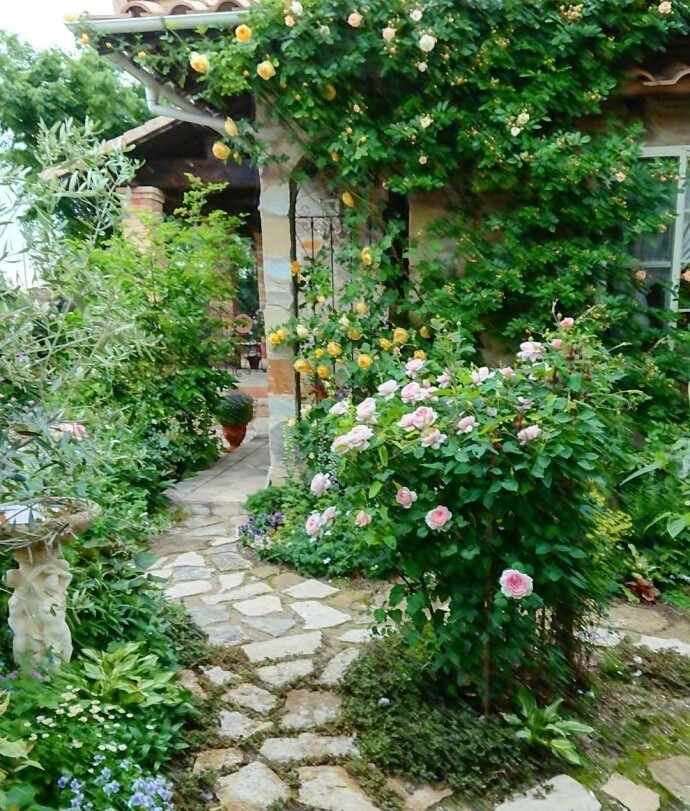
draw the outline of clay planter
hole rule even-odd
[[[66,620],[66,599],[68,586],[72,578],[68,563],[62,556],[61,547],[86,529],[100,513],[100,507],[94,503],[78,499],[38,499],[30,503],[12,503],[0,504],[0,547],[10,551],[18,566],[6,572],[5,583],[14,591],[9,600],[9,625],[13,633],[13,655],[17,664],[45,665],[69,661],[72,654],[72,639]]]
[[[247,427],[246,423],[241,425],[223,425],[221,426],[224,437],[229,446],[226,452],[231,452],[242,444],[247,432]]]

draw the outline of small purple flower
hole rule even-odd
[[[69,781],[69,777],[64,775],[58,779],[57,784],[60,789],[64,789],[67,784]]]

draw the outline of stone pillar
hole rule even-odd
[[[263,109],[257,109],[258,136],[270,153],[280,160],[260,166],[260,210],[262,237],[262,263],[265,298],[264,318],[266,334],[272,332],[292,315],[293,307],[291,264],[290,185],[291,173],[299,159],[300,153],[281,125],[271,120]],[[267,344],[270,467],[269,480],[277,483],[285,476],[284,441],[285,421],[295,416],[295,395],[294,358],[292,350],[288,346],[273,347]]]

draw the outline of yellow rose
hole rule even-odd
[[[77,14],[73,12],[68,12],[63,15],[63,18],[66,23],[71,23],[75,22],[78,18]]]
[[[343,193],[341,198],[344,205],[348,207],[352,207],[355,205],[355,201],[351,193],[347,191]]]
[[[392,343],[393,342],[386,338],[381,337],[383,338],[379,338],[379,344],[384,350],[388,350],[392,347]]]
[[[238,129],[236,124],[232,118],[228,117],[225,122],[224,127],[225,131],[229,137],[233,137],[238,135]]]
[[[327,344],[326,350],[330,356],[334,357],[338,357],[342,354],[342,350],[341,345],[334,341],[332,341]]]
[[[279,346],[282,342],[282,338],[277,332],[273,332],[268,334],[268,341],[270,345],[275,347]]]
[[[324,88],[325,98],[330,101],[336,98],[337,92],[333,84],[329,82],[327,82]]]
[[[320,348],[317,348],[314,353],[317,359],[320,359],[324,354],[324,350]]]
[[[299,262],[295,260],[294,259],[291,263],[291,274],[294,276],[298,276],[301,271],[301,266]]]
[[[352,340],[358,340],[362,337],[360,332],[353,328],[347,332],[348,337]]]
[[[280,337],[281,341],[285,341],[287,339],[288,335],[287,331],[282,327],[280,327],[276,332],[276,334]]]
[[[408,333],[406,329],[400,328],[395,328],[393,335],[393,342],[399,344],[403,344],[407,342],[408,338]]]
[[[306,326],[302,325],[297,325],[296,330],[297,335],[300,339],[304,339],[308,338],[310,334],[310,330]]]
[[[88,45],[90,41],[90,37],[87,33],[83,33],[81,36],[81,41],[83,45]]]
[[[141,59],[145,59],[147,55],[145,51],[141,51],[136,55]]]
[[[269,60],[265,60],[257,66],[257,73],[263,80],[268,80],[275,76],[276,72],[274,66]]]
[[[212,151],[213,155],[220,160],[226,160],[230,156],[231,152],[230,148],[222,142],[218,141],[213,144]]]
[[[428,339],[432,336],[428,327],[424,325],[419,330],[420,335],[426,339]]]
[[[329,378],[331,373],[330,370],[327,366],[323,365],[319,365],[316,370],[316,372],[319,378],[324,379]]]
[[[202,74],[208,71],[210,67],[210,62],[207,56],[193,51],[190,56],[190,67],[197,72]]]
[[[416,350],[413,355],[414,359],[425,360],[427,359],[427,353],[422,350]]]
[[[235,31],[235,35],[237,40],[242,43],[247,43],[251,41],[252,31],[250,27],[244,24],[242,24],[237,27]]]
[[[366,354],[362,354],[358,356],[357,362],[359,367],[365,370],[370,368],[373,363],[373,359],[370,355]]]
[[[369,308],[364,301],[358,301],[355,305],[355,309],[358,314],[363,316],[368,314]]]
[[[326,297],[322,295],[318,295],[320,296],[317,296],[317,303],[322,304],[324,304],[326,300]]]
[[[312,369],[310,365],[305,359],[299,359],[294,362],[294,368],[298,373],[307,375],[312,373]]]
[[[368,245],[362,249],[361,254],[361,258],[364,263],[371,266],[373,259],[371,249]]]

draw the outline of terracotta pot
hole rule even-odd
[[[222,431],[225,439],[229,446],[226,452],[231,452],[242,444],[247,432],[247,427],[246,423],[241,425],[222,425]]]

